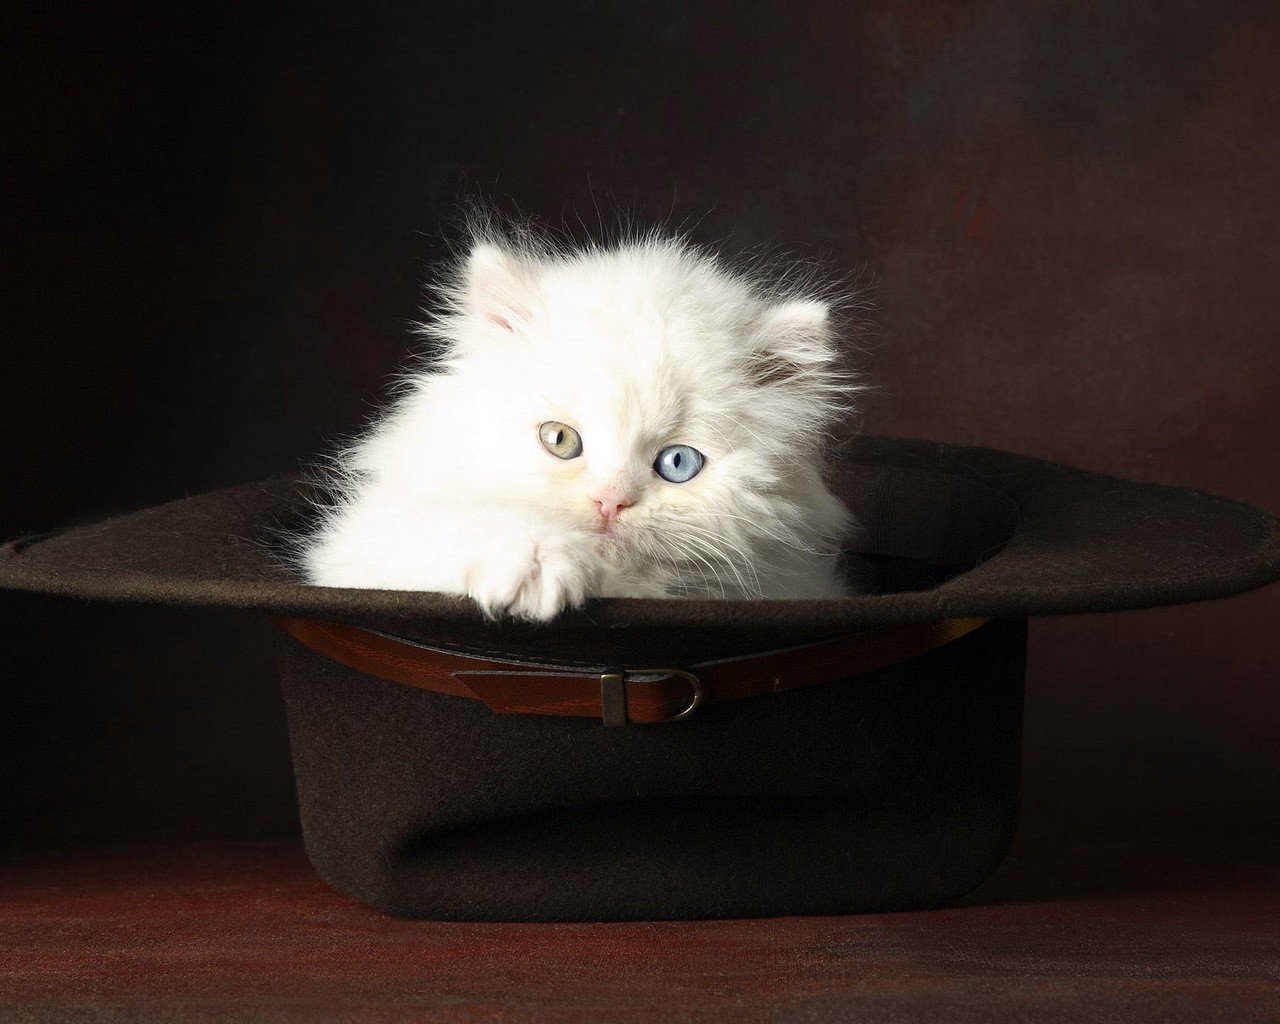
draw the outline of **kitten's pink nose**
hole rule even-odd
[[[620,491],[613,488],[605,488],[592,498],[596,505],[600,515],[605,524],[611,524],[621,511],[631,505],[629,497]]]

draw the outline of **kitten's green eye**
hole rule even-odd
[[[581,455],[583,450],[581,437],[574,428],[558,421],[547,421],[539,426],[539,435],[541,442],[548,452],[563,460],[571,460]]]

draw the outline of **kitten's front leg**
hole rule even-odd
[[[345,508],[304,554],[304,568],[312,583],[327,586],[432,591],[471,597],[493,618],[506,614],[542,622],[599,594],[604,567],[593,535],[557,524],[525,509],[478,508],[455,504],[419,505],[372,491]]]
[[[475,600],[491,617],[503,614],[534,621],[547,621],[567,608],[579,607],[587,598],[599,594],[603,565],[590,535],[574,532],[555,532],[515,527],[504,534],[493,533],[476,550],[464,572],[463,593]]]

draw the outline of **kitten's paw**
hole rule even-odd
[[[467,572],[466,591],[491,617],[506,613],[518,618],[546,622],[565,609],[577,607],[597,593],[603,568],[592,544],[577,537],[525,538],[502,541]]]

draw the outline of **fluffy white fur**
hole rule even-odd
[[[440,358],[407,378],[401,395],[381,421],[337,458],[339,496],[301,552],[308,580],[326,586],[439,591],[472,597],[488,613],[543,621],[594,596],[776,598],[837,596],[846,592],[835,563],[851,525],[848,511],[823,485],[822,464],[829,431],[848,408],[855,388],[838,368],[826,301],[737,273],[682,240],[654,236],[604,248],[558,252],[540,243],[492,237],[477,242],[459,267],[444,309],[426,329],[442,348]],[[689,444],[705,455],[704,469],[686,483],[670,483],[654,472],[656,453],[670,444]],[[581,435],[583,454],[566,462],[544,449],[538,427],[549,420],[570,424]],[[598,498],[626,505],[607,523]]]

